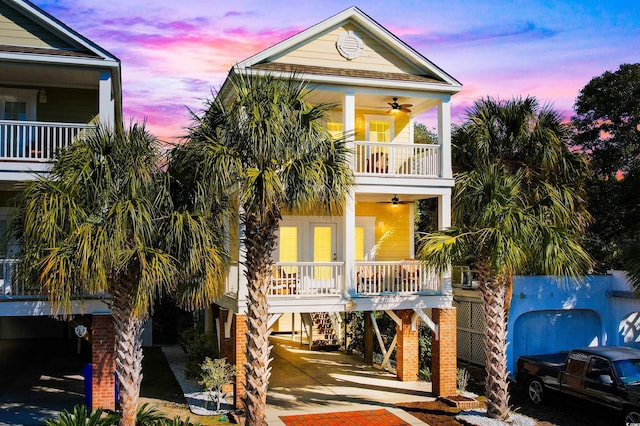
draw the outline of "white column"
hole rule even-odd
[[[350,293],[355,292],[356,287],[355,278],[355,213],[355,193],[353,190],[347,195],[344,212],[344,263],[345,261],[344,274],[345,292]],[[354,148],[353,142],[355,138],[355,93],[351,92],[345,93],[343,109],[343,128],[345,133],[350,136],[348,138],[350,148]],[[355,159],[351,157],[352,171],[355,166]]]
[[[100,71],[99,94],[99,115],[101,123],[110,127],[114,127],[115,115],[115,101],[112,92],[112,74],[108,71]]]
[[[438,196],[438,229],[443,230],[451,227],[451,194],[450,190],[446,193]]]
[[[439,101],[438,112],[438,139],[440,146],[441,153],[440,156],[440,164],[441,168],[440,172],[440,176],[444,178],[453,178],[451,162],[451,117],[450,98],[447,98]]]

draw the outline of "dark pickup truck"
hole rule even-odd
[[[623,424],[640,424],[640,350],[627,347],[590,347],[549,355],[523,356],[518,358],[516,381],[526,385],[528,399],[534,403],[539,404],[543,402],[549,391],[565,394],[614,409],[623,414]]]

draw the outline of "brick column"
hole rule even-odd
[[[114,410],[116,405],[115,396],[115,352],[116,348],[115,329],[111,315],[98,315],[94,314],[92,320],[92,409],[100,408]]]
[[[234,399],[234,405],[237,409],[242,406],[241,398],[245,395],[244,384],[245,377],[246,349],[246,338],[247,328],[246,315],[234,314],[232,320],[230,338],[225,337],[225,329],[227,317],[227,310],[219,309],[220,329],[220,358],[226,358],[228,363],[236,366],[237,374],[233,387]],[[227,392],[231,390],[227,386],[222,391]]]
[[[395,312],[402,321],[402,325],[396,325],[397,331],[396,370],[398,380],[403,381],[418,381],[419,359],[419,334],[418,327],[412,331],[411,320],[414,310],[399,310]]]
[[[438,326],[438,339],[432,338],[432,393],[437,396],[451,396],[456,394],[457,354],[456,331],[456,308],[447,308],[437,309],[433,308],[432,313],[433,320]]]

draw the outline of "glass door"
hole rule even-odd
[[[337,262],[336,228],[336,224],[312,224],[313,251],[313,262],[318,263]],[[316,266],[314,269],[314,279],[323,281],[332,279],[332,266]]]

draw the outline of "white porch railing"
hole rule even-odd
[[[279,262],[274,267],[274,272],[270,281],[269,296],[296,296],[300,297],[311,296],[325,296],[330,295],[341,296],[344,279],[343,275],[344,265],[342,262],[293,262],[289,263]]]
[[[356,277],[357,293],[367,295],[385,293],[439,293],[441,290],[441,281],[440,276],[430,269],[422,262],[411,260],[403,261],[375,262],[356,262]]]
[[[17,160],[46,162],[53,159],[57,150],[67,146],[83,131],[95,126],[85,124],[65,123],[43,122],[0,120],[0,160]]]
[[[0,259],[0,300],[14,299],[16,298],[27,297],[31,298],[41,296],[41,295],[38,289],[28,287],[22,282],[17,279],[15,272],[18,261],[15,259]]]
[[[359,141],[355,143],[355,175],[362,175],[420,177],[437,177],[441,176],[440,163],[440,146],[429,144],[406,144],[365,142]]]

